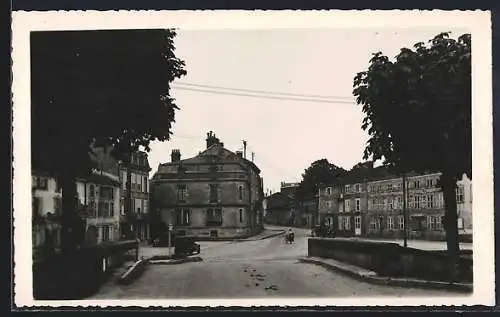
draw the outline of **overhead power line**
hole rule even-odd
[[[222,90],[236,91],[252,93],[272,95],[290,96],[306,98],[332,99],[342,99],[351,100],[354,98],[351,96],[331,96],[308,94],[303,94],[283,92],[277,92],[262,90],[251,89],[235,88],[219,86],[198,84],[190,83],[174,83],[173,86],[178,86],[197,87]]]
[[[320,103],[341,104],[355,104],[355,101],[337,100],[318,99],[306,98],[296,98],[288,97],[270,96],[253,94],[249,94],[233,92],[228,92],[212,90],[192,88],[182,87],[177,87],[171,86],[174,88],[180,90],[208,93],[215,94],[235,96],[250,97],[265,99],[283,100],[292,101],[297,101],[316,102]]]

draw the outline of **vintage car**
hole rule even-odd
[[[174,241],[174,245],[175,247],[174,252],[174,256],[178,258],[180,257],[184,257],[196,254],[200,254],[201,250],[200,251],[200,246],[197,242],[196,244],[196,240],[194,237],[186,236],[178,236]]]
[[[313,232],[314,236],[319,237],[323,237],[334,238],[336,235],[336,233],[334,229],[330,227],[318,225],[313,230]]]

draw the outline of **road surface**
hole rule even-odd
[[[376,285],[365,283],[315,265],[297,262],[297,258],[307,254],[306,230],[296,229],[296,241],[293,245],[285,244],[282,236],[256,241],[234,242],[200,242],[203,261],[172,265],[150,264],[142,277],[130,285],[119,285],[111,280],[102,287],[99,293],[89,299],[179,299],[228,298],[285,297],[333,297],[385,295],[394,296],[452,296],[461,294],[450,292]]]

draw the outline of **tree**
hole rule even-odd
[[[333,182],[339,177],[345,174],[347,172],[345,170],[335,165],[330,163],[327,159],[322,159],[315,161],[306,169],[302,175],[302,180],[297,189],[296,195],[298,199],[305,198],[309,196],[317,194],[319,187],[324,184],[328,184]]]
[[[113,158],[127,162],[131,154],[141,147],[148,151],[150,142],[155,140],[164,141],[169,139],[176,108],[175,100],[169,95],[171,82],[186,74],[183,62],[175,56],[173,40],[176,34],[174,30],[107,30],[95,31],[31,32],[31,79],[32,167],[53,173],[59,180],[63,191],[61,247],[64,252],[73,250],[77,243],[74,232],[78,221],[75,212],[78,200],[75,181],[75,177],[88,175],[96,166],[92,158],[93,147],[111,147]]]
[[[438,171],[442,173],[440,184],[443,192],[445,207],[447,247],[451,258],[455,260],[459,252],[456,198],[455,194],[456,182],[465,173],[472,178],[471,113],[471,34],[463,34],[456,40],[450,38],[450,33],[440,33],[427,43],[416,43],[412,49],[402,48],[393,62],[380,52],[373,54],[368,69],[355,75],[353,93],[365,114],[362,126],[370,135],[364,154],[365,159],[371,157],[375,160],[383,160],[385,164],[401,173],[412,172]]]

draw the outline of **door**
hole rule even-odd
[[[355,216],[354,221],[355,222],[354,225],[355,232],[354,232],[356,236],[360,236],[361,234],[361,216]]]

